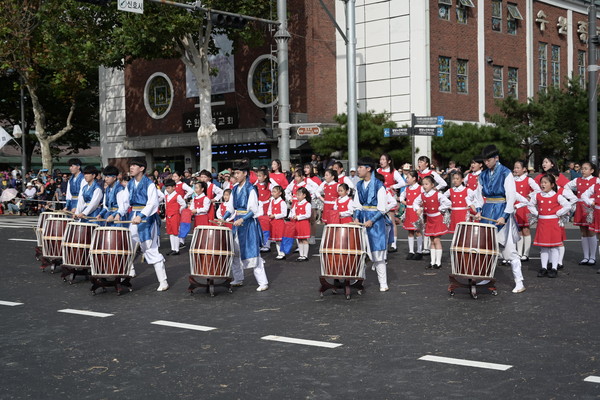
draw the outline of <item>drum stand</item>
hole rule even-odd
[[[42,247],[40,246],[36,246],[35,249],[35,257],[37,261],[41,261],[42,257]]]
[[[106,287],[115,287],[118,296],[120,296],[123,290],[122,286],[128,287],[129,292],[133,291],[132,286],[130,282],[131,277],[126,275],[115,275],[114,280],[110,281],[105,278],[99,278],[91,276],[90,281],[92,282],[92,286],[90,289],[92,295],[96,295],[96,289],[102,287],[104,294],[106,291]]]
[[[219,284],[215,284],[215,277],[205,277],[207,282],[206,284],[198,282],[194,277],[195,276],[190,275],[188,279],[190,284],[188,288],[188,292],[192,295],[194,294],[194,289],[201,287],[207,288],[204,290],[210,294],[211,298],[215,296],[214,287],[217,286],[222,286],[226,288],[229,293],[232,293],[231,283],[232,279],[231,277],[223,278],[219,278],[224,280],[225,281]]]
[[[357,292],[360,296],[364,290],[363,281],[365,280],[362,278],[352,278],[344,279],[344,283],[342,284],[339,279],[335,279],[333,284],[330,283],[325,279],[329,276],[320,276],[319,279],[321,284],[321,288],[319,290],[320,294],[320,298],[324,298],[324,292],[329,289],[331,289],[333,294],[337,294],[336,289],[344,288],[344,293],[347,300],[350,300],[351,296],[351,288],[357,289]],[[350,283],[352,280],[356,280],[356,282],[352,284]]]
[[[477,288],[485,288],[489,290],[494,297],[498,294],[495,286],[496,280],[476,277],[469,278],[464,276],[449,274],[449,283],[448,290],[450,296],[454,296],[454,290],[457,288],[465,288],[469,289],[470,294],[473,299],[477,299]],[[486,280],[490,282],[484,284],[478,285],[478,282],[486,281]],[[458,280],[458,278],[462,278],[463,282],[465,279],[469,282],[465,283]]]
[[[75,279],[77,275],[84,276],[87,281],[89,278],[90,272],[90,268],[82,267],[75,267],[64,265],[62,265],[62,270],[61,277],[64,282],[69,282],[69,284],[75,283]],[[72,275],[71,279],[67,279],[68,275]]]
[[[62,258],[58,257],[58,258],[51,257],[53,258],[48,257],[40,256],[41,265],[40,266],[42,272],[45,272],[46,268],[50,267],[50,272],[53,274],[58,267],[62,264]]]

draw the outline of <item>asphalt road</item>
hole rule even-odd
[[[89,282],[80,279],[74,286],[63,282],[57,273],[41,272],[34,255],[32,219],[3,216],[0,221],[0,399],[206,399],[332,399],[337,397],[380,399],[494,398],[513,399],[591,399],[600,397],[599,288],[600,276],[592,266],[577,266],[581,251],[577,231],[569,228],[565,266],[557,279],[536,278],[539,260],[532,259],[524,268],[527,292],[513,295],[510,268],[501,266],[496,269],[498,296],[481,293],[476,301],[460,288],[452,298],[447,293],[449,240],[444,242],[443,268],[437,272],[423,268],[429,260],[405,261],[406,242],[401,235],[398,253],[390,254],[388,268],[390,292],[379,293],[375,272],[368,270],[365,293],[350,300],[330,293],[319,299],[319,262],[317,245],[311,248],[311,262],[276,261],[273,252],[265,256],[270,289],[258,294],[252,272],[247,270],[245,284],[230,294],[220,288],[214,299],[199,291],[192,297],[187,292],[189,268],[187,248],[180,256],[168,257],[167,270],[171,287],[167,292],[156,293],[157,282],[152,266],[136,263],[138,277],[133,280],[134,291],[117,297],[112,289],[92,297]],[[309,344],[286,343],[264,339],[270,336],[316,341]],[[103,317],[68,313],[60,310],[80,310],[109,314]],[[192,325],[185,328],[155,324],[158,320]],[[168,251],[168,239],[164,236],[161,251]],[[450,363],[430,361],[432,356],[439,357]]]

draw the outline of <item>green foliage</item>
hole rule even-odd
[[[396,123],[390,120],[390,115],[386,113],[376,113],[372,110],[365,113],[359,113],[357,117],[358,121],[358,157],[364,157],[368,156],[379,160],[380,155],[384,153],[389,153],[397,166],[402,162],[408,162],[411,158],[411,148],[410,139],[406,137],[383,138],[383,132],[384,128],[396,128]],[[348,158],[347,118],[347,114],[337,114],[334,119],[338,126],[325,128],[321,136],[311,139],[311,145],[316,152],[323,155],[329,155],[335,152],[341,152],[343,160]]]

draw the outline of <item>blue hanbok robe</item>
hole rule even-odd
[[[246,181],[243,186],[236,185],[232,190],[232,201],[236,214],[234,221],[240,219],[244,220],[243,224],[239,227],[233,226],[233,234],[237,236],[240,248],[241,260],[251,259],[260,256],[260,248],[262,241],[262,232],[254,213],[248,209],[248,202],[251,192],[254,191],[257,197],[257,191],[255,186]]]
[[[146,207],[148,200],[148,190],[149,186],[154,184],[148,177],[144,175],[141,180],[136,186],[134,178],[128,184],[127,190],[128,188],[130,199],[130,204],[132,209],[129,215],[128,219],[131,220],[136,216],[140,216],[144,222],[137,225],[138,233],[140,241],[143,242],[154,239],[152,235],[153,228],[156,228],[157,235],[160,231],[160,218],[157,212],[155,212],[151,215],[145,215],[140,212]]]
[[[66,199],[66,209],[71,210],[77,207],[78,197],[79,196],[82,184],[84,181],[84,177],[83,173],[80,173],[76,176],[71,176],[68,182],[68,186],[67,191],[70,195],[70,199]]]
[[[369,220],[373,221],[373,225],[367,229],[367,234],[371,252],[387,250],[388,239],[386,229],[386,223],[384,217],[384,213],[377,209],[378,203],[378,191],[385,186],[379,179],[371,179],[365,189],[364,185],[364,181],[359,181],[356,186],[357,196],[362,207],[354,211],[354,218],[363,223]]]

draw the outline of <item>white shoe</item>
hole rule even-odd
[[[169,289],[169,285],[168,285],[167,281],[162,281],[157,289],[157,291],[162,292],[160,291],[165,291]]]
[[[522,282],[518,282],[515,287],[512,291],[514,293],[521,293],[525,291],[526,289],[523,284]]]
[[[380,287],[380,292],[385,292],[389,290],[389,288],[387,286],[383,287],[384,286]]]
[[[256,290],[256,291],[260,292],[268,290],[268,285],[263,285],[259,286]]]

